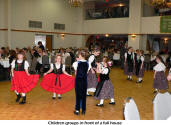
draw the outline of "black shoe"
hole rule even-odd
[[[21,102],[18,104],[25,104],[26,102],[26,96],[23,96],[25,97],[21,97],[23,98]]]
[[[89,95],[87,94],[88,97],[91,97],[93,95]]]
[[[100,107],[104,107],[104,104],[96,104],[96,106]]]
[[[80,112],[76,111],[74,111],[75,116],[76,115],[80,115]]]
[[[113,102],[108,103],[111,105],[115,105],[117,103]]]
[[[62,99],[62,97],[58,97],[58,99]]]
[[[85,115],[86,113],[86,111],[82,111],[82,115]]]
[[[144,81],[142,80],[140,81],[138,82],[141,83]]]
[[[130,78],[127,78],[127,80],[130,80]]]
[[[133,81],[133,79],[131,78],[129,78],[129,81]]]
[[[155,90],[153,93],[155,94],[159,92]]]
[[[21,97],[21,95],[19,93],[17,96],[16,102],[19,102]]]
[[[142,79],[141,81],[137,81],[136,83],[142,83]]]
[[[53,100],[57,99],[55,98],[57,97],[52,97]]]

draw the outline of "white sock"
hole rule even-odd
[[[130,79],[132,79],[132,76],[130,76]]]
[[[87,95],[89,95],[89,92],[87,90]]]
[[[56,97],[56,93],[53,93],[53,97]]]
[[[111,98],[111,102],[115,102],[114,98]]]
[[[142,81],[142,78],[139,78],[138,81]]]
[[[130,78],[130,76],[127,77]]]
[[[25,97],[27,95],[24,93],[22,93],[22,97]]]
[[[103,104],[104,102],[104,100],[102,98],[100,101],[100,104]]]
[[[18,95],[20,94],[15,90],[14,92]]]
[[[61,94],[58,94],[58,97],[61,97]]]

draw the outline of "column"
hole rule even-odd
[[[147,44],[148,36],[146,35],[142,35],[141,38],[140,45],[140,49],[143,50],[144,50],[144,53],[147,49]]]
[[[9,48],[11,48],[12,47],[11,42],[11,0],[8,0],[8,39],[7,40]]]
[[[141,19],[143,12],[143,0],[130,0],[129,7],[129,34],[139,34],[141,33]],[[130,35],[128,37],[128,45],[133,47],[135,49],[140,49],[142,36],[138,35],[135,36],[137,37],[133,37]]]

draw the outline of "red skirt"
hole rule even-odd
[[[25,71],[17,71],[15,72],[14,73],[14,78],[13,76],[12,81],[11,90],[13,91],[15,90],[19,93],[26,93],[32,90],[36,85],[39,79],[39,75],[32,75],[28,76]]]
[[[62,74],[58,76],[56,74],[52,73],[49,74],[43,77],[41,84],[40,82],[41,87],[47,91],[59,94],[63,94],[71,90],[75,87],[75,79],[74,77],[63,74]]]

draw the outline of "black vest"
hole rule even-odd
[[[81,78],[86,80],[85,83],[87,80],[87,75],[88,69],[89,67],[88,62],[80,62],[82,61],[78,62],[77,73],[76,74],[76,78]]]
[[[25,71],[24,67],[25,63],[25,62],[24,59],[22,63],[18,63],[16,59],[15,64],[15,71]]]
[[[133,53],[129,54],[127,51],[127,62],[129,63],[133,63]]]
[[[62,71],[63,65],[61,64],[59,69],[57,69],[55,64],[53,64],[54,70],[53,68],[53,73],[56,74],[63,74],[63,69]]]
[[[142,63],[141,58],[143,56],[140,56],[139,59],[137,57],[136,70],[136,75],[139,75],[139,73],[141,66]]]
[[[110,71],[109,67],[108,69],[109,70],[108,74],[100,74],[100,80],[101,82],[107,80],[111,79],[109,77]]]
[[[137,62],[139,66],[140,65],[142,64],[141,57],[142,57],[144,56],[140,56],[138,60],[137,58]]]

